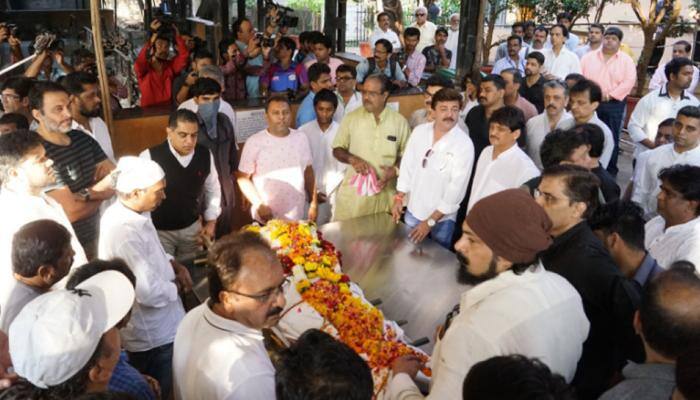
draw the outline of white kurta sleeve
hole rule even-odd
[[[417,166],[416,154],[416,148],[418,145],[418,141],[417,137],[420,135],[411,134],[409,138],[402,158],[400,163],[399,174],[397,181],[397,191],[405,193],[410,193],[414,170]]]
[[[628,127],[628,131],[632,140],[637,143],[638,143],[648,138],[654,139],[644,130],[648,120],[650,112],[649,108],[650,104],[649,97],[643,97],[638,103],[631,115]]]
[[[204,183],[204,189],[205,209],[203,215],[205,221],[211,221],[217,219],[221,212],[221,189],[217,171],[213,155],[209,152],[210,160],[210,172]]]
[[[243,382],[236,386],[235,391],[226,396],[225,400],[276,400],[274,375],[271,373],[261,373],[249,377]]]
[[[150,265],[152,261],[148,259],[148,255],[153,253],[143,244],[147,242],[140,240],[137,235],[133,240],[124,241],[117,245],[116,251],[113,255],[122,258],[127,264],[133,272],[136,277],[136,298],[137,302],[145,306],[157,308],[165,306],[174,301],[178,298],[178,294],[177,287],[174,282],[168,280],[163,276],[156,272],[160,269]]]

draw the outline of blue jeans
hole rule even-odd
[[[609,127],[613,134],[614,140],[614,148],[611,159],[606,170],[616,177],[618,171],[617,164],[619,149],[620,132],[622,126],[624,113],[626,105],[626,99],[622,101],[613,100],[608,102],[601,102],[596,111],[599,118],[602,121]]]
[[[172,391],[172,371],[173,343],[169,343],[143,352],[128,352],[128,354],[131,365],[141,372],[154,378],[159,382],[161,389],[162,399],[170,399]]]
[[[455,221],[451,220],[446,220],[439,222],[431,228],[430,238],[442,246],[449,250],[451,248],[452,240],[452,236],[455,226]],[[410,213],[410,211],[406,210],[404,221],[408,227],[412,229],[422,221],[419,220]]]

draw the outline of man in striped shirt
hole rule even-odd
[[[63,207],[89,260],[96,256],[99,219],[99,207],[103,201],[113,196],[110,173],[115,167],[94,139],[80,131],[71,129],[72,120],[69,104],[69,94],[61,85],[51,82],[38,82],[31,90],[29,96],[32,115],[39,123],[37,131],[41,137],[48,158],[53,159],[53,167],[56,178],[56,186],[50,188],[46,192]]]

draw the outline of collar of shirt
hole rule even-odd
[[[686,95],[685,90],[682,90],[681,93],[680,97],[678,100],[671,98],[668,88],[669,83],[667,81],[667,83],[658,89],[658,97],[666,97],[675,101],[688,100],[690,99],[690,97]]]
[[[655,380],[660,380],[672,382],[675,382],[675,366],[672,364],[650,363],[638,364],[630,361],[623,369],[623,374],[626,379]]]
[[[314,130],[322,134],[324,134],[333,130],[333,129],[337,129],[339,125],[337,122],[332,120],[331,123],[325,131],[321,129],[317,119],[313,121],[313,125],[312,126]]]
[[[225,318],[217,314],[211,309],[210,300],[208,300],[204,309],[203,317],[208,324],[213,327],[236,335],[245,337],[251,340],[263,342],[263,335],[261,331],[248,327],[236,321]]]
[[[638,282],[643,288],[649,280],[662,271],[661,267],[657,263],[655,259],[647,252],[642,262],[635,273],[633,279]]]
[[[113,205],[119,212],[120,217],[125,224],[130,224],[140,226],[147,224],[151,221],[149,212],[141,213],[137,212],[125,206],[122,202],[118,200]]]
[[[168,137],[168,140],[167,138],[169,150],[176,159],[183,167],[187,167],[193,158],[195,152],[194,150],[189,154],[185,155],[181,155],[175,150],[170,141]]]
[[[77,122],[75,119],[72,120],[71,129],[75,130],[79,130],[89,135],[94,137],[93,118],[89,118],[88,123],[89,127],[86,127]]]
[[[685,223],[677,225],[672,226],[667,228],[665,219],[659,215],[663,222],[663,235],[681,235],[685,232],[693,231],[696,225],[700,224],[700,217],[697,217]]]
[[[540,261],[521,274],[516,274],[511,270],[506,271],[499,274],[494,278],[476,285],[469,290],[465,291],[461,296],[460,307],[460,312],[463,312],[471,308],[486,298],[498,292],[513,286],[518,285],[531,280],[536,279],[545,271]]]
[[[518,146],[517,144],[518,143],[514,144],[508,149],[504,151],[494,158],[493,157],[489,158],[490,163],[491,162],[495,162],[496,160],[503,159],[509,157],[514,154],[517,150]],[[493,150],[495,150],[495,147],[493,147]]]
[[[557,237],[553,237],[553,242],[549,249],[544,251],[550,251],[560,246],[564,246],[570,241],[580,234],[582,231],[588,227],[586,221],[581,221],[576,225],[571,228],[567,231]]]

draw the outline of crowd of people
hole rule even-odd
[[[91,52],[82,50],[69,62],[45,49],[22,74],[3,80],[0,90],[4,113],[0,118],[0,297],[0,399],[372,399],[374,387],[367,362],[346,345],[319,329],[306,331],[288,348],[272,352],[265,337],[284,312],[289,281],[271,245],[253,232],[237,232],[232,219],[236,206],[249,210],[252,221],[311,220],[320,225],[384,212],[408,226],[408,240],[418,244],[429,238],[457,256],[457,282],[470,286],[436,331],[429,388],[416,382],[423,363],[413,355],[395,358],[382,396],[386,399],[699,399],[700,355],[700,103],[693,94],[699,71],[689,58],[690,44],[681,40],[673,45],[673,58],[658,68],[645,95],[632,111],[625,103],[637,80],[634,63],[622,45],[623,33],[617,26],[590,25],[586,45],[572,31],[571,15],[560,13],[554,26],[515,23],[511,35],[498,49],[491,73],[465,78],[460,88],[440,70],[455,67],[459,15],[450,16],[450,27],[438,27],[428,20],[429,8],[418,7],[413,25],[399,31],[388,12],[379,13],[372,39],[373,55],[352,67],[333,55],[333,43],[320,32],[304,32],[294,41],[274,19],[260,35],[245,17],[233,22],[233,36],[218,44],[218,58],[157,18],[134,65],[141,93],[141,106],[173,105],[161,142],[135,155],[116,158],[109,129],[99,114],[105,94],[100,92]],[[233,101],[264,96],[266,128],[237,145]],[[209,299],[193,308],[182,301],[193,289],[190,264],[207,249]],[[407,118],[387,104],[391,92],[409,86],[423,87],[424,105]],[[634,174],[628,183],[617,178],[624,113],[631,114],[626,129],[634,146]],[[57,78],[50,72],[53,62],[66,73]],[[0,41],[8,36],[0,25]]]

